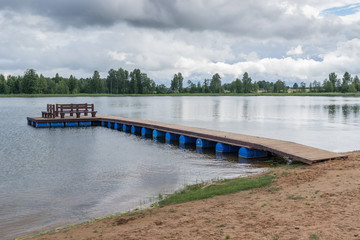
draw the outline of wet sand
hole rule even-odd
[[[209,199],[173,205],[162,208],[149,209],[132,213],[126,216],[110,218],[65,229],[39,236],[31,239],[205,239],[324,239],[360,239],[360,151],[350,153],[349,158],[345,160],[336,160],[318,163],[310,166],[288,167],[282,167],[271,170],[270,174],[277,176],[273,183],[270,187],[239,192],[234,194],[219,196]]]

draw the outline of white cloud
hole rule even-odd
[[[123,62],[124,61],[127,59],[127,56],[131,56],[131,54],[128,54],[123,52],[109,51],[108,53],[111,58],[117,61]]]
[[[299,55],[303,54],[302,46],[300,45],[296,46],[298,47],[291,48],[288,52],[287,50],[286,55]]]

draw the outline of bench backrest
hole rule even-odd
[[[56,112],[67,111],[73,112],[86,111],[94,111],[94,104],[90,104],[84,103],[86,104],[56,104]]]

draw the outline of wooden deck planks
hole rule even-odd
[[[231,145],[267,151],[295,160],[310,164],[315,162],[341,158],[346,158],[347,155],[324,150],[292,142],[267,138],[252,136],[241,134],[191,127],[159,122],[121,117],[113,116],[99,115],[95,118],[82,116],[80,118],[72,117],[50,119],[46,119],[39,117],[29,117],[28,119],[35,121],[42,122],[87,121],[85,120],[98,121],[116,122],[118,123],[143,127],[176,134],[182,134],[188,136],[216,142],[220,142]]]
[[[217,141],[238,146],[243,146],[261,150],[265,150],[295,160],[301,161],[310,164],[319,161],[342,158],[346,158],[347,155],[324,150],[292,142],[280,140],[258,137],[246,135],[213,130],[191,127],[177,125],[144,120],[135,119],[119,117],[101,116],[106,122],[106,119],[120,122],[121,123],[126,123],[130,125],[135,125],[147,127],[154,129],[168,131],[173,133],[184,134],[191,136],[213,141]]]

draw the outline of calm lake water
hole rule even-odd
[[[69,223],[76,223],[115,212],[125,211],[154,201],[159,193],[169,193],[187,184],[218,178],[229,178],[258,172],[265,170],[258,165],[243,164],[218,158],[213,154],[202,155],[190,150],[184,150],[172,145],[160,144],[131,135],[101,127],[84,128],[36,129],[26,125],[26,116],[39,116],[48,103],[94,103],[97,111],[101,114],[130,117],[246,134],[287,140],[337,152],[356,150],[360,149],[360,98],[324,97],[121,97],[81,97],[77,98],[0,98],[0,239],[9,239],[31,231],[52,226],[59,226]]]

